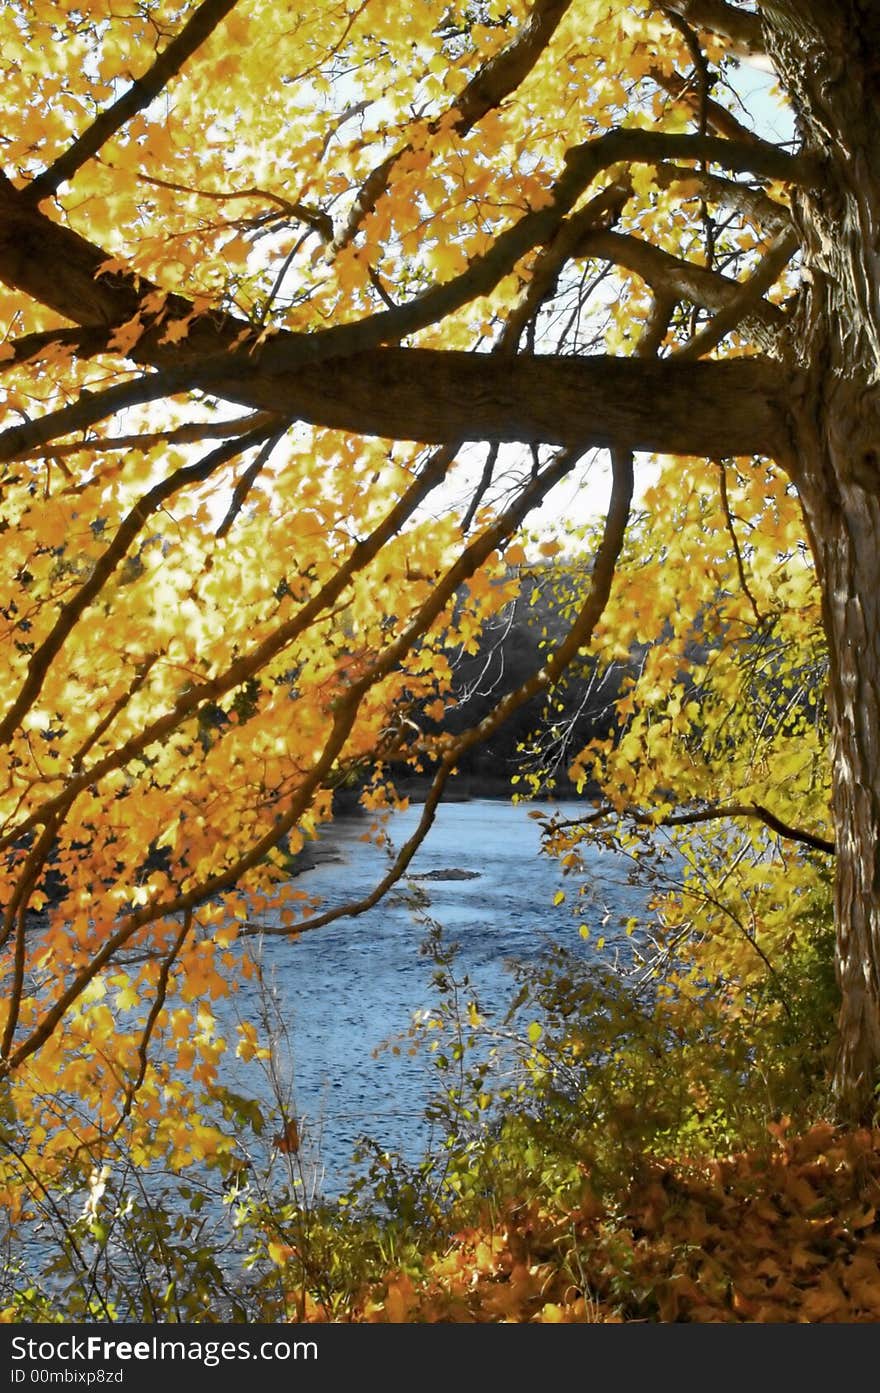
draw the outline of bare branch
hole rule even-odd
[[[499,443],[493,443],[489,447],[480,478],[472,496],[461,524],[462,535],[468,533],[481,503],[491,483],[494,470],[498,458],[499,450]]]
[[[219,539],[227,535],[245,502],[248,493],[281,437],[275,433],[263,446],[237,482],[233,491],[233,496],[226,514],[214,535]]]
[[[120,694],[105,714],[89,733],[71,758],[70,765],[71,774],[75,776],[80,774],[87,754],[109,729],[116,719],[142,688],[159,657],[159,653],[151,653],[136,665],[132,679],[127,689]]]
[[[9,1056],[18,1022],[24,987],[26,958],[27,914],[30,899],[53,844],[57,827],[57,819],[50,816],[46,820],[41,832],[28,853],[14,890],[4,911],[0,946],[5,946],[15,928],[12,975],[7,991],[7,1012],[0,1044],[0,1060],[6,1060]]]
[[[53,458],[64,458],[72,455],[149,449],[158,444],[175,444],[192,443],[211,438],[229,438],[247,433],[264,425],[277,424],[281,419],[270,412],[254,412],[245,416],[228,420],[195,422],[164,431],[136,433],[118,436],[90,437],[82,440],[39,447],[17,452],[14,459],[42,458],[49,454]],[[75,487],[79,489],[87,487],[91,479]]]
[[[608,228],[615,222],[633,193],[628,182],[617,182],[603,189],[582,208],[562,223],[553,237],[542,249],[535,260],[531,275],[519,302],[508,315],[498,348],[509,356],[515,353],[523,331],[534,318],[544,301],[552,296],[562,270],[568,260],[579,255],[579,245],[583,238]]]
[[[741,587],[748,600],[759,629],[765,621],[761,613],[747,579],[742,553],[730,507],[727,483],[727,468],[724,461],[718,461],[720,499],[728,532],[730,537]]]
[[[333,234],[332,218],[322,210],[295,200],[291,201],[272,191],[253,186],[241,190],[221,191],[203,189],[141,172],[138,177],[142,182],[159,187],[215,202],[227,202],[239,200],[247,200],[273,204],[279,212],[292,220],[303,222],[317,232],[324,242],[330,241]]]
[[[668,827],[694,825],[707,822],[744,817],[759,820],[784,839],[796,841],[818,851],[834,854],[836,850],[835,842],[786,823],[763,805],[756,803],[732,803],[684,813],[672,814],[659,818],[632,808],[621,810],[610,804],[603,805],[583,818],[552,820],[548,830],[552,831],[576,827],[585,827],[613,817],[621,817],[649,827]]]
[[[137,1048],[138,1068],[135,1078],[127,1084],[123,1106],[110,1135],[115,1135],[131,1112],[135,1098],[146,1077],[149,1044],[154,1030],[165,1004],[170,973],[192,928],[193,910],[188,908],[183,917],[183,923],[169,953],[164,957],[160,969],[154,998]]]

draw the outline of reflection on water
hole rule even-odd
[[[260,949],[265,980],[272,984],[288,1034],[289,1053],[282,1052],[283,1070],[304,1135],[303,1158],[320,1163],[322,1192],[332,1195],[346,1185],[354,1143],[365,1132],[382,1145],[415,1160],[428,1140],[422,1112],[433,1072],[424,1057],[377,1047],[405,1033],[414,1012],[436,1005],[431,961],[419,952],[427,926],[408,904],[405,885],[360,918],[336,922],[292,942],[282,938],[265,938]],[[582,921],[606,938],[604,956],[629,946],[620,923],[644,907],[645,892],[627,884],[628,858],[605,850],[590,853],[588,897],[574,909],[578,884],[563,875],[557,863],[539,854],[540,827],[523,805],[478,800],[441,806],[435,826],[410,866],[410,890],[417,889],[426,914],[443,926],[446,939],[459,942],[458,975],[468,974],[483,1009],[502,1014],[513,993],[509,961],[536,958],[548,943],[563,944],[586,955],[595,950],[578,935]],[[338,818],[328,833],[323,850],[334,858],[301,875],[300,885],[334,907],[371,889],[388,864],[379,849],[362,839],[369,824],[362,818]],[[412,832],[422,809],[414,807],[390,817],[387,829],[396,847]],[[242,1018],[257,1019],[257,992],[245,986],[233,1003]],[[254,1067],[230,1082],[232,1087],[254,1090]],[[562,816],[574,816],[580,810],[574,803],[557,805]],[[559,889],[569,892],[563,904],[552,903]],[[448,878],[435,875],[443,870],[470,873]]]

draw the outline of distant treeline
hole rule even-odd
[[[594,659],[587,658],[572,665],[561,684],[524,704],[485,742],[474,746],[462,757],[453,789],[470,795],[511,793],[511,779],[519,776],[516,788],[527,793],[531,777],[539,779],[542,792],[554,784],[563,794],[572,788],[566,772],[575,753],[596,735],[606,735],[615,723],[613,705],[629,663],[601,670]],[[454,735],[482,721],[505,695],[514,690],[542,666],[549,650],[567,629],[589,578],[582,568],[561,563],[532,567],[523,575],[519,595],[483,631],[476,652],[454,651],[448,654],[453,671],[452,695],[441,722],[422,719],[423,728],[429,732],[444,730]],[[404,787],[417,787],[422,780],[402,772],[397,781]]]

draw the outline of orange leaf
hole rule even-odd
[[[411,1279],[404,1274],[389,1284],[384,1304],[384,1308],[387,1319],[390,1323],[404,1323],[414,1303],[415,1292]]]
[[[806,1292],[802,1305],[802,1312],[808,1320],[823,1320],[835,1313],[843,1313],[848,1307],[847,1299],[839,1287],[826,1274],[820,1285]]]
[[[274,1145],[279,1152],[286,1154],[297,1154],[300,1148],[300,1138],[296,1119],[291,1118],[286,1124],[283,1131],[274,1138]]]

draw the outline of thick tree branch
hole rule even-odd
[[[679,361],[697,359],[713,349],[746,318],[754,317],[758,311],[761,319],[766,325],[768,308],[776,309],[778,327],[785,323],[785,315],[775,306],[768,307],[763,297],[776,281],[800,245],[800,238],[793,228],[779,234],[757,268],[745,282],[737,285],[735,293],[727,304],[697,333],[673,355]]]
[[[713,311],[733,309],[742,302],[744,286],[740,282],[671,254],[630,234],[602,231],[586,233],[577,244],[576,255],[605,259],[635,272],[656,291]],[[779,328],[784,322],[784,316],[777,306],[761,302],[760,294],[749,293],[749,309],[771,327]],[[796,234],[791,231],[787,234],[788,260],[797,244]],[[775,276],[766,284],[765,289],[775,282]]]
[[[123,96],[103,111],[72,145],[28,186],[27,197],[38,202],[55,191],[68,180],[119,130],[137,113],[149,105],[192,55],[209,37],[234,7],[238,0],[204,0],[179,33],[157,58],[150,69],[141,78],[134,80]]]
[[[271,344],[259,366],[247,360],[238,374],[234,363],[215,360],[177,374],[157,374],[92,395],[86,393],[72,406],[0,434],[0,459],[13,459],[58,436],[83,427],[127,406],[180,390],[185,380],[261,411],[260,422],[295,416],[311,424],[358,433],[440,444],[461,440],[516,441],[622,447],[665,453],[731,455],[774,452],[786,439],[784,408],[787,376],[776,362],[757,358],[699,365],[698,370],[621,358],[517,355],[513,360],[456,351],[387,348],[289,372],[276,369]]]
[[[766,53],[766,45],[759,16],[726,3],[722,0],[666,0],[664,8],[673,11],[684,20],[697,28],[709,31],[728,40],[733,51],[748,56],[759,56]]]
[[[440,444],[460,439],[629,448],[640,451],[722,457],[786,452],[787,442],[785,403],[789,378],[779,363],[763,358],[689,364],[594,356],[520,355],[513,358],[453,351],[386,348],[294,372],[275,371],[270,359],[248,373],[201,377],[206,388],[257,409],[274,407],[310,423],[351,432]]]
[[[78,358],[89,358],[106,349],[109,335],[105,330],[73,327],[37,332],[8,340],[0,346],[0,373],[26,361],[36,361],[65,349]]]
[[[657,167],[654,178],[658,186],[666,188],[677,182],[685,181],[694,187],[695,192],[705,197],[708,202],[720,208],[739,212],[765,226],[769,232],[774,233],[788,229],[793,225],[790,210],[769,197],[766,193],[747,184],[736,182],[685,167],[664,164]]]
[[[744,144],[719,139],[624,128],[570,149],[548,206],[529,212],[497,236],[490,249],[449,282],[438,284],[403,306],[378,312],[361,320],[306,334],[277,333],[270,344],[276,365],[289,369],[394,342],[438,322],[480,296],[488,294],[525,254],[549,241],[589,184],[610,165],[622,162],[661,163],[667,159],[705,161],[731,170],[808,183],[817,177],[810,162],[794,158],[765,143]],[[107,254],[72,230],[60,226],[31,206],[7,179],[0,178],[0,279],[82,326],[114,326],[128,323],[142,312],[143,297],[158,288],[132,274],[108,269]],[[142,336],[129,352],[137,362],[178,368],[212,353],[220,356],[234,353],[253,362],[241,341],[250,338],[249,326],[226,315],[195,315],[192,303],[180,296],[168,296],[161,323],[145,323]],[[179,318],[188,320],[188,336],[179,343],[167,343],[166,324]]]

